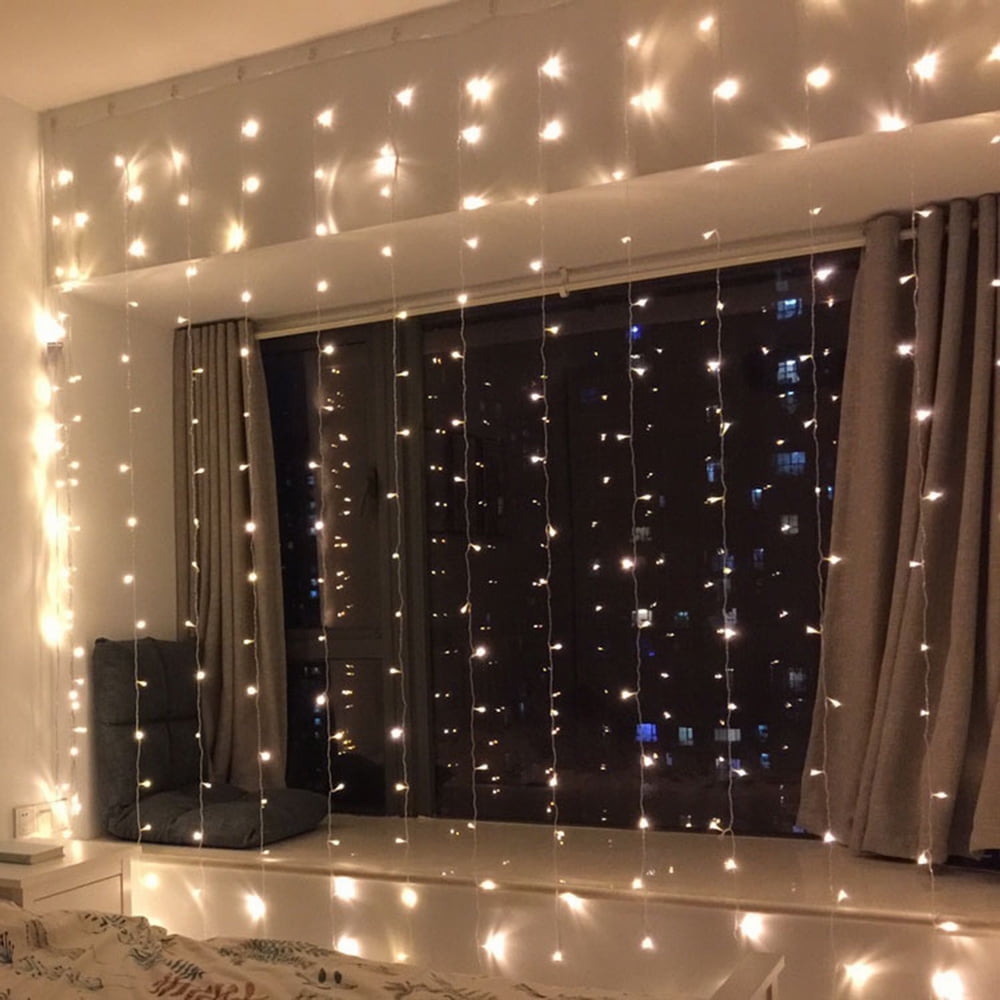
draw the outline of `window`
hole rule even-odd
[[[799,383],[800,379],[798,366],[799,364],[798,360],[793,358],[779,361],[777,367],[776,376],[779,385],[790,385]]]
[[[774,454],[774,470],[777,475],[792,476],[802,476],[807,470],[807,457],[805,451],[781,451]]]
[[[811,286],[808,259],[780,265],[799,312],[778,325],[772,311],[775,264],[735,268],[720,275],[726,298],[721,365],[718,358],[715,273],[635,284],[635,330],[623,327],[629,289],[619,285],[547,300],[546,379],[539,369],[541,306],[535,299],[398,322],[401,377],[393,378],[392,327],[385,323],[322,333],[334,354],[320,355],[315,334],[262,342],[276,448],[288,636],[290,781],[323,790],[327,786],[326,747],[332,746],[339,809],[398,812],[402,746],[389,735],[401,716],[401,675],[408,685],[410,787],[421,811],[458,818],[470,817],[473,789],[481,818],[547,822],[550,799],[551,729],[556,728],[560,822],[635,827],[640,771],[652,824],[706,829],[711,818],[726,814],[728,763],[720,779],[717,745],[767,730],[769,767],[743,753],[736,820],[740,832],[791,833],[809,721],[800,706],[814,687],[818,648],[794,623],[817,620],[817,496],[796,480],[808,467],[801,424],[775,394],[774,356],[809,354],[813,332],[800,307]],[[821,527],[828,527],[846,329],[856,253],[838,254],[836,277],[824,290],[836,304],[817,313],[815,336],[825,352],[817,373]],[[805,688],[790,700],[787,675],[772,672],[771,663],[796,662]],[[719,376],[729,425],[725,462],[719,457]],[[315,699],[331,691],[332,742]],[[394,432],[392,394],[411,434],[403,440]],[[802,407],[812,413],[811,378],[797,385]],[[726,477],[726,549],[718,500]],[[780,520],[760,514],[765,489]],[[728,688],[738,709],[724,728]],[[402,629],[395,615],[402,586],[406,608]],[[800,535],[803,544],[778,544],[778,535]],[[641,678],[641,719],[636,713],[636,678]],[[401,584],[391,555],[400,548]],[[403,489],[393,497],[397,461]],[[555,702],[549,704],[551,654]],[[669,731],[662,720],[686,720]]]

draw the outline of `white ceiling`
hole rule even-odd
[[[93,98],[371,24],[446,5],[445,0],[197,0],[19,0],[2,0],[3,29],[0,33],[0,95],[37,111]]]

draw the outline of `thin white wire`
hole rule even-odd
[[[636,429],[636,375],[632,361],[635,316],[633,251],[631,237],[632,222],[631,171],[627,169],[622,188],[624,204],[627,312],[625,332],[625,356],[628,391],[628,447],[631,494],[629,511],[630,551],[629,579],[632,590],[634,691],[639,784],[638,800],[640,853],[637,886],[641,894],[642,946],[646,947],[650,939],[648,887],[645,882],[648,864],[648,832],[649,822],[646,812],[647,781],[646,776],[646,753],[642,704],[642,653],[640,611],[640,591],[638,577],[638,509],[639,505],[638,460],[635,437]],[[623,141],[626,166],[630,168],[633,154],[630,127],[628,94],[631,73],[630,46],[626,43],[623,48],[622,74]]]
[[[134,388],[132,374],[132,347],[130,283],[131,272],[130,261],[131,202],[129,192],[132,187],[130,166],[125,164],[122,176],[123,194],[124,298],[124,355],[127,416],[127,437],[129,517],[135,517],[135,433],[134,429],[135,409]],[[132,623],[135,743],[135,799],[137,834],[137,843],[141,845],[144,830],[141,815],[142,763],[141,690],[145,683],[140,676],[139,658],[138,597],[136,537],[136,530],[133,526],[129,530],[130,572],[132,579],[130,590]]]
[[[560,816],[558,792],[559,766],[555,671],[555,643],[552,589],[553,558],[552,547],[553,534],[550,459],[550,410],[548,340],[549,334],[546,273],[545,180],[545,165],[541,135],[545,118],[543,86],[543,72],[539,69],[537,76],[538,134],[537,147],[537,183],[539,234],[539,251],[540,317],[541,325],[539,349],[542,443],[543,505],[545,525],[543,529],[545,622],[548,713],[547,719],[550,757],[549,806],[552,817],[551,865],[553,886],[554,960],[562,961],[559,852],[561,848],[559,825]]]

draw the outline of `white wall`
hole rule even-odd
[[[43,351],[35,334],[35,316],[42,294],[38,119],[34,113],[0,97],[0,233],[0,300],[4,304],[0,337],[0,550],[3,554],[0,578],[0,705],[0,761],[4,762],[0,785],[0,838],[12,833],[12,809],[15,804],[44,800],[54,777],[52,695],[56,660],[42,642],[39,627],[41,583],[47,567],[36,491],[33,435],[40,410],[36,401],[37,381],[42,375]]]

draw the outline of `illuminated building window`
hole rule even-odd
[[[790,476],[800,476],[806,473],[807,467],[807,457],[805,451],[782,451],[775,454],[773,458],[774,470],[777,475]]]
[[[798,359],[792,359],[785,359],[778,362],[776,374],[778,384],[783,385],[799,384],[800,378],[798,367]]]
[[[776,301],[776,315],[778,320],[790,320],[802,316],[803,312],[803,298],[787,298]]]
[[[705,465],[707,482],[714,484],[720,482],[721,466],[719,461],[715,459],[706,459]]]
[[[790,536],[799,534],[799,516],[796,514],[783,514],[780,518],[780,530],[781,534]]]
[[[694,731],[693,727],[685,726],[678,726],[678,744],[681,746],[694,746]]]
[[[732,727],[716,727],[714,731],[714,737],[716,742],[731,743],[735,743],[741,741],[741,732],[740,728]]]
[[[762,546],[753,548],[752,563],[754,570],[761,571],[765,568],[765,550]]]
[[[756,510],[760,509],[764,495],[764,489],[759,487],[755,487],[750,490],[750,502],[753,509]]]

